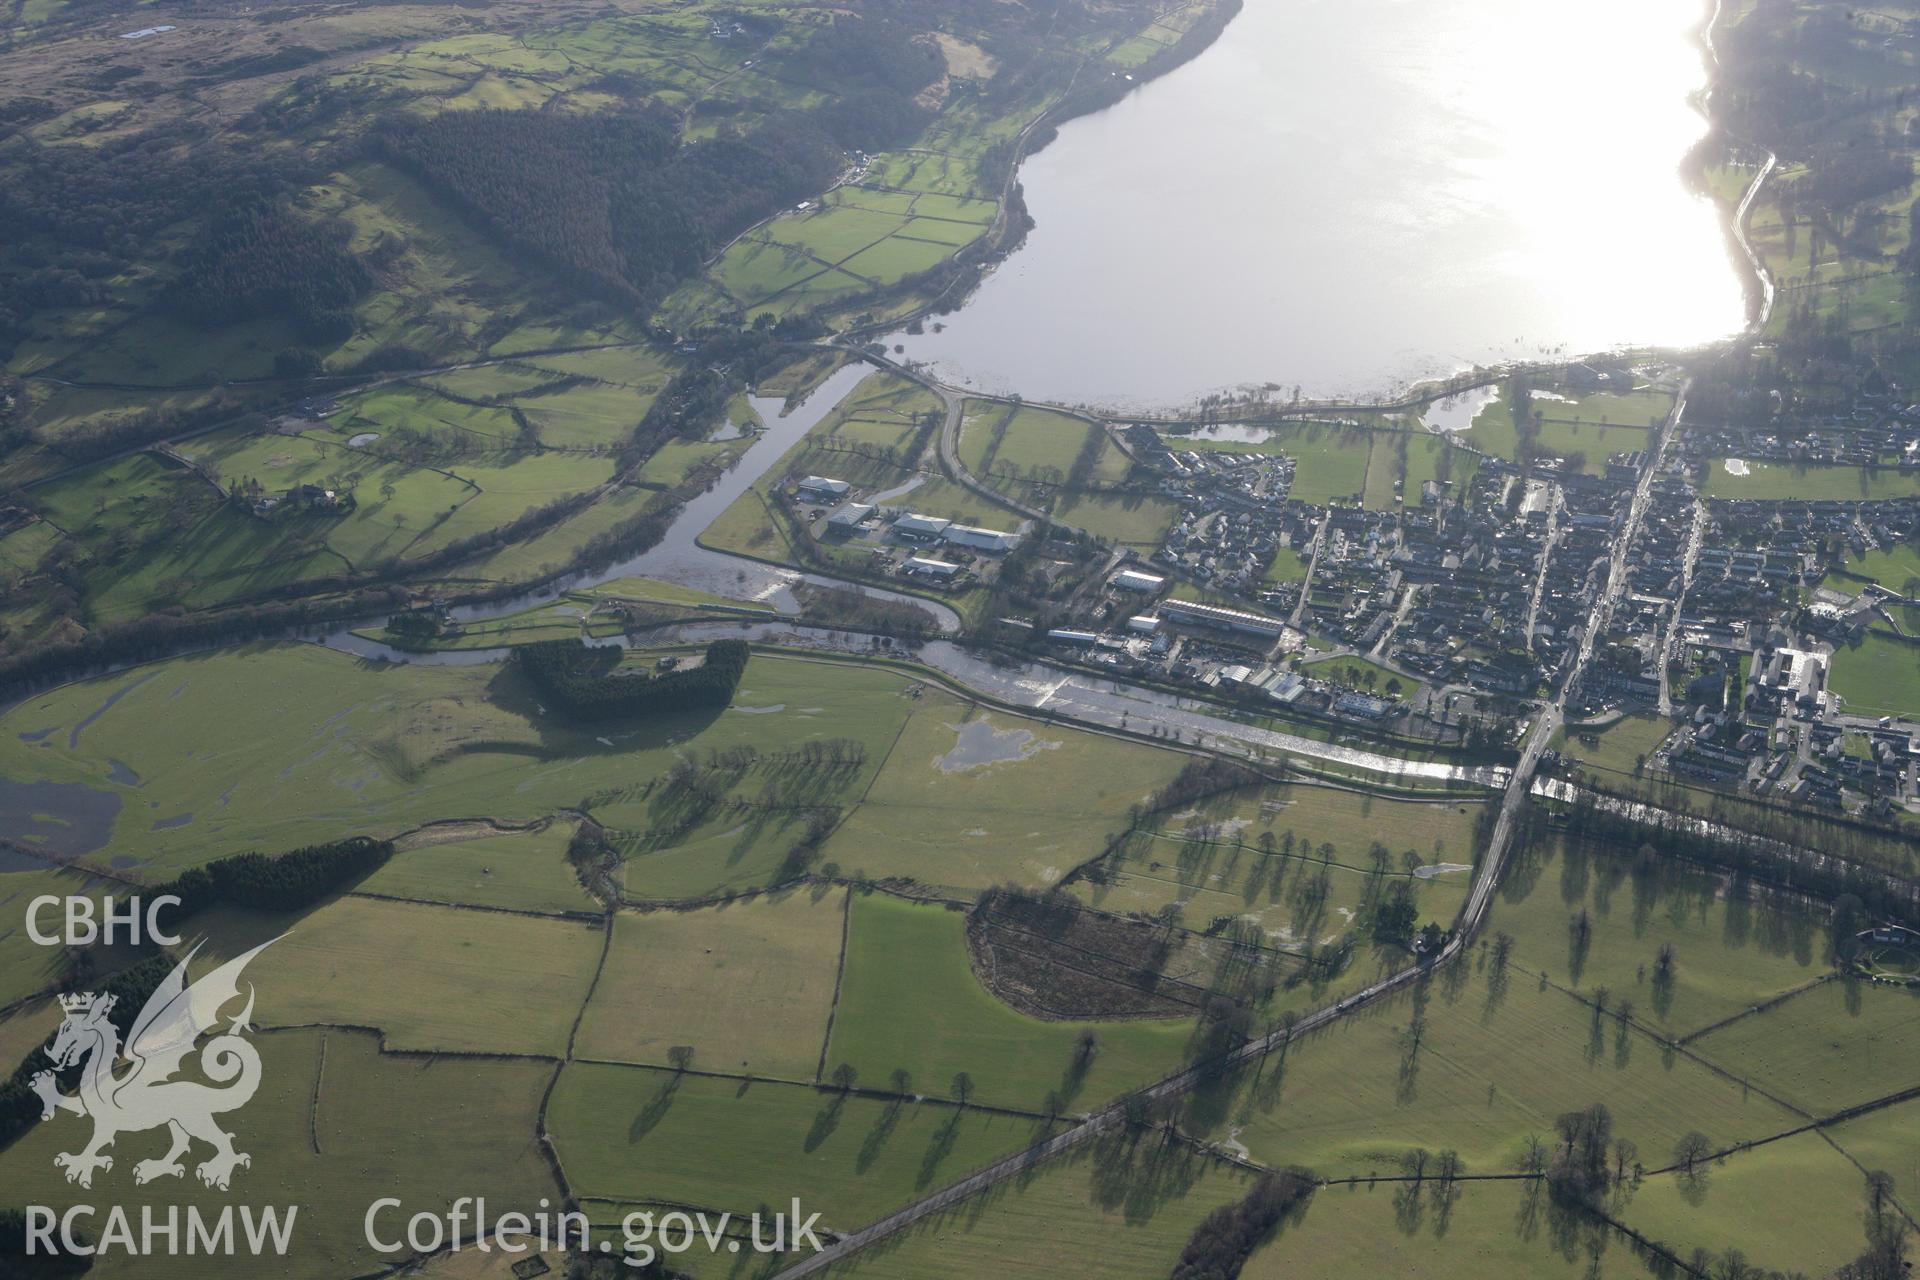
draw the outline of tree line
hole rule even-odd
[[[175,921],[218,904],[282,913],[302,909],[378,869],[393,854],[392,842],[359,836],[271,855],[249,851],[190,869],[153,893],[179,896],[181,905],[171,910]]]
[[[1170,1280],[1235,1280],[1254,1251],[1289,1213],[1304,1207],[1316,1187],[1313,1175],[1306,1169],[1295,1167],[1263,1173],[1241,1201],[1215,1209],[1195,1228],[1172,1271]]]

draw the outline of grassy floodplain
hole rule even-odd
[[[593,912],[599,907],[567,860],[567,846],[574,829],[558,822],[539,832],[501,834],[423,844],[399,851],[385,866],[358,884],[357,891],[363,894],[520,911]]]
[[[282,916],[222,908],[193,917],[193,930],[208,937],[206,956],[229,957],[286,932],[247,968],[262,993],[258,1016],[263,1026],[326,1023],[379,1028],[388,1047],[419,1050],[442,1049],[561,1057],[574,1019],[584,1000],[602,949],[602,928],[594,923],[348,897],[323,906],[293,923]],[[404,984],[390,980],[395,972],[407,975]]]
[[[980,1197],[972,1198],[856,1255],[826,1272],[838,1280],[1050,1280],[1063,1276],[1107,1280],[1159,1280],[1170,1272],[1193,1229],[1208,1213],[1245,1195],[1250,1181],[1246,1173],[1224,1162],[1180,1148],[1160,1149],[1150,1141],[1132,1145],[1117,1141],[1075,1151]]]
[[[253,1038],[263,1060],[261,1089],[246,1108],[223,1121],[252,1165],[236,1172],[231,1192],[207,1189],[192,1174],[136,1187],[129,1170],[135,1159],[164,1153],[164,1133],[125,1134],[116,1146],[117,1166],[90,1190],[66,1183],[52,1162],[54,1153],[74,1149],[84,1122],[37,1125],[12,1146],[0,1166],[0,1197],[9,1203],[124,1205],[136,1216],[140,1205],[193,1205],[209,1216],[239,1198],[252,1205],[300,1205],[293,1248],[275,1263],[276,1274],[308,1280],[373,1271],[396,1260],[367,1246],[361,1224],[376,1196],[397,1195],[413,1210],[446,1212],[458,1197],[485,1195],[498,1210],[538,1211],[540,1199],[559,1196],[535,1135],[536,1116],[555,1067],[549,1063],[383,1054],[367,1032],[309,1029],[260,1033]],[[142,1257],[119,1253],[101,1257],[91,1274],[104,1277],[245,1278],[261,1274],[255,1257]]]
[[[1190,1109],[1198,1122],[1210,1120],[1263,1160],[1303,1163],[1325,1177],[1396,1173],[1403,1154],[1415,1147],[1457,1150],[1468,1172],[1511,1172],[1518,1168],[1529,1135],[1550,1142],[1555,1116],[1601,1102],[1613,1113],[1614,1130],[1658,1161],[1688,1131],[1699,1129],[1721,1146],[1770,1136],[1798,1125],[1795,1114],[1684,1058],[1667,1054],[1651,1037],[1595,1015],[1586,1005],[1517,971],[1496,982],[1477,960],[1417,991],[1360,1012],[1270,1058],[1257,1084],[1245,1071],[1234,1090],[1196,1096]]]
[[[1708,1034],[1693,1043],[1699,1053],[1731,1072],[1773,1092],[1820,1116],[1895,1093],[1913,1084],[1910,1064],[1915,1045],[1920,1042],[1920,996],[1907,989],[1859,981],[1835,980]]]
[[[1176,753],[973,708],[945,695],[929,693],[920,699],[859,806],[829,842],[826,855],[851,873],[879,874],[882,868],[942,888],[974,892],[1004,880],[1050,885],[1097,852],[1104,835],[1124,828],[1126,811],[1173,777],[1185,760]],[[979,802],[983,789],[994,795],[990,806]]]
[[[1658,862],[1642,865],[1624,854],[1573,849],[1556,842],[1530,847],[1505,878],[1488,921],[1489,936],[1503,933],[1513,938],[1513,964],[1594,1001],[1603,993],[1615,1014],[1628,1002],[1634,1020],[1669,1037],[1688,1036],[1831,974],[1822,919],[1793,902],[1772,903],[1757,891],[1728,892],[1719,877]],[[1663,978],[1658,961],[1662,948],[1672,948],[1672,972]]]
[[[1059,1096],[1068,1112],[1094,1109],[1125,1089],[1164,1075],[1180,1065],[1193,1031],[1187,1022],[1142,1021],[1086,1023],[1044,1021],[1017,1013],[987,992],[970,968],[962,915],[941,907],[872,895],[855,898],[838,1008],[827,1053],[829,1070],[848,1062],[867,1080],[883,1080],[896,1070],[905,1070],[923,1092],[948,1094],[957,1073],[970,1075],[978,1102],[1038,1110],[1050,1092]],[[1074,1070],[1077,1037],[1082,1027],[1091,1027],[1099,1037],[1099,1049],[1087,1070]]]
[[[1737,1247],[1753,1264],[1812,1275],[1830,1275],[1864,1248],[1862,1221],[1866,1206],[1864,1177],[1857,1168],[1818,1133],[1805,1133],[1731,1155],[1689,1176],[1683,1172],[1653,1176],[1632,1193],[1619,1213],[1625,1223],[1649,1237],[1683,1245],[1682,1255],[1699,1246],[1718,1254]],[[1769,1207],[1791,1202],[1795,1207],[1792,1214],[1771,1211]]]
[[[574,1063],[564,1069],[550,1105],[549,1122],[562,1167],[579,1194],[605,1200],[662,1202],[750,1214],[758,1204],[784,1205],[796,1194],[831,1227],[848,1231],[1033,1141],[1044,1130],[1042,1121],[927,1101],[842,1095],[837,1090],[596,1063]]]
[[[1402,881],[1415,891],[1422,919],[1450,920],[1456,915],[1469,877],[1476,806],[1395,801],[1321,787],[1293,785],[1218,800],[1171,816],[1132,841],[1108,863],[1105,876],[1075,881],[1073,892],[1100,910],[1123,913],[1178,907],[1185,926],[1198,929],[1225,915],[1253,919],[1282,948],[1327,941],[1352,927],[1358,914],[1381,888]],[[1378,842],[1390,851],[1385,866],[1376,868],[1369,845]]]
[[[576,1049],[579,1057],[665,1066],[675,1045],[689,1047],[695,1068],[791,1080],[814,1080],[834,1002],[847,907],[847,890],[827,892],[800,891],[689,911],[623,912],[616,916],[606,962],[582,1023]]]
[[[1433,1186],[1412,1192],[1402,1183],[1344,1184],[1321,1188],[1300,1212],[1286,1220],[1249,1260],[1242,1274],[1247,1280],[1285,1280],[1289,1277],[1344,1274],[1409,1276],[1429,1280],[1644,1280],[1648,1272],[1630,1252],[1625,1236],[1555,1212],[1542,1188],[1517,1183],[1461,1183],[1450,1193]]]
[[[1907,584],[1920,578],[1920,546],[1910,543],[1900,543],[1889,547],[1872,549],[1857,560],[1849,560],[1845,567],[1848,576],[1830,575],[1822,584],[1843,591],[1857,591],[1859,583],[1850,581],[1850,577],[1870,580],[1890,589],[1908,595],[1916,594],[1907,589]]]

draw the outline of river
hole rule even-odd
[[[1685,189],[1679,165],[1707,128],[1692,100],[1708,82],[1700,31],[1710,11],[1692,0],[1613,0],[1604,6],[1553,0],[1250,0],[1211,49],[1104,111],[1068,123],[1019,175],[1035,225],[1027,240],[938,331],[889,338],[951,380],[1046,400],[1139,406],[1176,404],[1217,389],[1267,382],[1315,396],[1369,396],[1481,363],[1600,352],[1624,345],[1694,346],[1736,333],[1745,321],[1741,282],[1714,206]]]

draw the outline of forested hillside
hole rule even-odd
[[[1024,224],[1011,178],[1021,133],[1049,112],[1086,109],[1207,40],[1218,12],[1209,4],[1167,15],[1145,0],[1034,9],[991,1],[861,0],[841,7],[496,2],[266,9],[213,0],[140,6],[34,0],[0,11],[0,475],[0,676],[49,675],[101,657],[392,606],[413,591],[496,594],[646,545],[728,452],[654,462],[669,442],[694,448],[747,384],[797,355],[785,346],[956,297]]]

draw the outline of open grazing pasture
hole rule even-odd
[[[1175,906],[1185,927],[1202,929],[1227,916],[1254,920],[1281,949],[1324,942],[1356,926],[1371,929],[1371,911],[1402,886],[1418,901],[1416,925],[1430,919],[1447,923],[1458,913],[1471,869],[1474,805],[1394,801],[1320,786],[1287,785],[1225,795],[1159,818],[1072,887],[1075,895],[1104,911],[1156,913]]]
[[[76,1149],[87,1124],[76,1118],[34,1127],[9,1148],[0,1165],[0,1200],[10,1204],[124,1204],[136,1218],[141,1205],[194,1207],[211,1216],[228,1204],[299,1206],[292,1247],[273,1263],[274,1274],[306,1280],[372,1272],[398,1259],[370,1248],[362,1228],[370,1203],[381,1196],[400,1197],[409,1210],[444,1214],[462,1196],[486,1196],[497,1209],[532,1212],[560,1195],[536,1139],[536,1114],[556,1066],[536,1062],[383,1054],[365,1031],[306,1029],[257,1033],[253,1040],[262,1058],[261,1088],[246,1108],[221,1120],[251,1164],[235,1172],[231,1191],[208,1189],[189,1168],[184,1177],[135,1185],[132,1165],[165,1152],[165,1131],[123,1134],[115,1146],[115,1167],[86,1189],[67,1183],[53,1164],[54,1153]],[[107,1277],[224,1278],[248,1280],[261,1274],[262,1260],[251,1255],[146,1257],[119,1252],[101,1257],[90,1274]],[[384,1239],[404,1233],[405,1216],[381,1221]]]
[[[1340,1184],[1319,1188],[1301,1210],[1285,1219],[1248,1261],[1243,1280],[1287,1280],[1291,1277],[1337,1275],[1418,1277],[1422,1280],[1643,1280],[1648,1274],[1624,1235],[1553,1206],[1543,1185],[1520,1182],[1457,1182],[1449,1186],[1433,1180],[1424,1185],[1395,1182]]]
[[[1867,1204],[1865,1178],[1859,1169],[1817,1133],[1804,1133],[1726,1156],[1693,1169],[1653,1175],[1626,1195],[1616,1215],[1635,1231],[1666,1243],[1684,1258],[1700,1247],[1719,1255],[1738,1248],[1752,1265],[1810,1275],[1831,1275],[1866,1246],[1862,1223]]]
[[[1912,1059],[1920,1040],[1920,994],[1911,989],[1853,980],[1835,980],[1700,1037],[1691,1046],[1704,1057],[1738,1077],[1769,1090],[1816,1115],[1826,1115],[1913,1087]]]
[[[359,894],[521,911],[562,912],[596,912],[599,904],[585,889],[565,853],[574,828],[561,822],[536,832],[483,835],[441,842],[432,828],[422,833],[430,842],[399,850],[387,864],[355,886]]]
[[[67,969],[61,950],[34,942],[25,927],[30,902],[43,896],[84,896],[96,899],[117,896],[121,886],[72,868],[54,867],[23,859],[19,869],[0,871],[0,1008],[56,987]],[[54,813],[45,813],[32,821],[45,838],[57,838],[66,824]]]
[[[826,1273],[840,1280],[1162,1280],[1170,1272],[1192,1231],[1207,1214],[1246,1195],[1252,1178],[1232,1165],[1181,1146],[1166,1147],[1151,1139],[1135,1144],[1117,1139],[1083,1146],[985,1194],[968,1199],[841,1263]]]
[[[860,805],[828,843],[825,855],[852,873],[905,875],[930,886],[973,892],[1002,881],[1043,886],[1057,882],[1073,867],[1099,854],[1106,836],[1124,829],[1127,810],[1169,780],[1184,761],[1175,753],[1078,730],[1012,718],[929,692],[917,704]],[[991,804],[980,803],[983,789],[993,796]]]
[[[1886,1172],[1894,1179],[1894,1195],[1911,1213],[1920,1199],[1920,1101],[1910,1100],[1888,1107],[1874,1110],[1821,1131],[1862,1169]]]
[[[388,1047],[560,1056],[599,959],[603,940],[601,925],[583,922],[349,897],[333,901],[293,923],[281,916],[222,908],[195,917],[193,927],[208,936],[208,957],[229,957],[287,931],[247,969],[261,991],[258,1015],[263,1026],[329,1023],[379,1029]]]
[[[1794,1114],[1685,1057],[1667,1052],[1653,1038],[1515,970],[1500,972],[1478,954],[1470,965],[1457,965],[1407,994],[1364,1009],[1270,1057],[1258,1073],[1242,1071],[1233,1090],[1194,1097],[1194,1118],[1215,1124],[1264,1161],[1303,1163],[1325,1177],[1395,1173],[1410,1149],[1455,1150],[1468,1173],[1510,1173],[1520,1168],[1529,1136],[1551,1143],[1556,1116],[1599,1103],[1610,1111],[1614,1133],[1633,1142],[1645,1158],[1660,1162],[1686,1132],[1698,1129],[1720,1147],[1770,1136],[1802,1123]]]
[[[612,945],[581,1026],[576,1052],[582,1058],[660,1065],[673,1064],[677,1049],[691,1050],[690,1063],[698,1069],[790,1080],[814,1080],[833,1007],[849,891],[818,893],[800,890],[686,911],[621,912],[614,918]]]
[[[548,1110],[548,1122],[563,1170],[578,1194],[602,1200],[663,1203],[750,1214],[758,1205],[786,1205],[795,1194],[831,1228],[849,1231],[1044,1135],[1044,1120],[903,1097],[872,1097],[826,1088],[595,1063],[574,1063],[564,1069]],[[857,1081],[862,1088],[891,1089],[885,1076]]]
[[[1510,869],[1489,917],[1488,935],[1512,938],[1511,965],[1573,991],[1668,1037],[1688,1036],[1832,974],[1823,919],[1798,900],[1749,886],[1727,891],[1720,876],[1608,849],[1589,851],[1557,841],[1533,841]],[[1721,1061],[1738,1075],[1744,1068]]]
[[[1184,1020],[1081,1023],[1043,1020],[1018,1013],[991,995],[970,968],[963,915],[936,904],[918,904],[872,893],[854,899],[840,994],[826,1057],[829,1073],[847,1063],[866,1081],[886,1080],[895,1070],[905,1071],[922,1093],[952,1097],[962,1093],[982,1103],[1040,1111],[1052,1095],[1064,1112],[1093,1110],[1122,1091],[1178,1068],[1194,1037],[1194,1028]],[[1097,1043],[1090,1063],[1084,1059],[1079,1038],[1082,1030],[1093,1030]]]
[[[784,755],[811,741],[854,739],[864,753],[863,784],[915,703],[905,693],[918,682],[895,672],[772,657],[752,663],[732,708],[720,715],[680,713],[605,733],[546,712],[515,670],[497,665],[449,667],[368,663],[316,645],[245,647],[165,662],[39,694],[9,710],[0,739],[0,768],[46,780],[32,807],[50,818],[39,837],[63,857],[111,855],[121,868],[155,876],[245,849],[277,851],[353,834],[392,835],[447,818],[529,822],[586,802],[607,825],[647,834],[649,808],[633,798],[689,751],[700,757],[774,739],[783,746],[755,767],[754,796],[783,768],[803,791],[841,778]],[[711,866],[690,878],[691,889],[657,896],[683,897],[710,890],[717,876]]]

